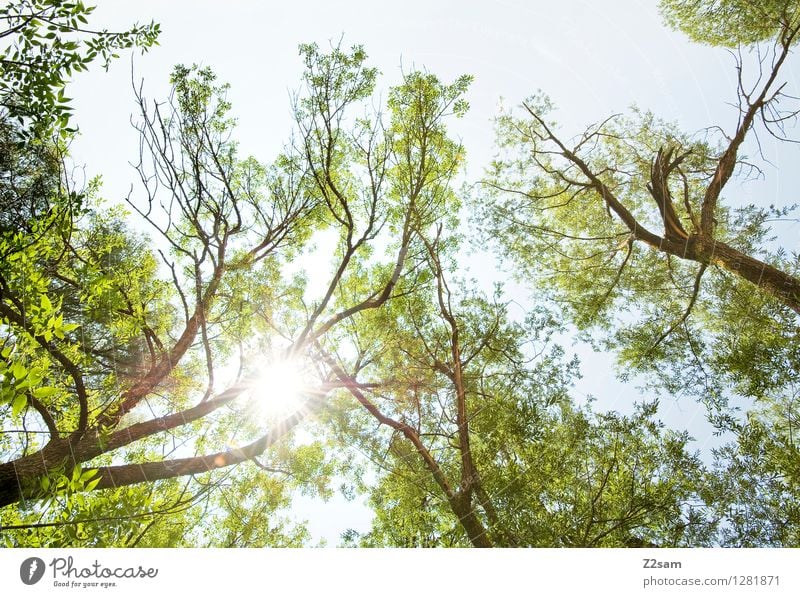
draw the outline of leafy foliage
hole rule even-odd
[[[661,0],[660,8],[666,22],[669,26],[680,30],[696,41],[713,45],[735,47],[740,44],[748,45],[773,39],[787,30],[795,28],[800,18],[800,5],[794,0],[771,0],[755,3],[739,0]]]
[[[522,279],[532,282],[596,349],[613,351],[618,357],[622,380],[640,380],[648,390],[693,398],[706,404],[712,425],[740,439],[717,451],[718,463],[699,495],[705,504],[731,504],[727,491],[747,496],[736,507],[705,510],[726,544],[793,544],[798,518],[766,505],[792,494],[794,436],[778,441],[763,432],[769,427],[791,428],[798,357],[799,257],[777,246],[769,222],[789,217],[796,205],[739,205],[726,191],[729,180],[745,181],[759,169],[744,156],[746,140],[766,131],[784,139],[788,131],[777,132],[773,124],[792,122],[793,110],[776,112],[776,102],[793,100],[782,93],[781,69],[800,28],[795,5],[784,2],[749,5],[733,2],[661,2],[668,21],[699,41],[721,45],[752,44],[768,39],[773,48],[758,50],[759,80],[751,90],[743,82],[743,63],[738,62],[740,115],[736,130],[727,135],[717,126],[692,136],[646,112],[612,116],[568,140],[561,136],[550,99],[541,94],[525,100],[520,113],[506,112],[496,120],[500,153],[485,182],[489,198],[475,210],[485,234],[495,237],[501,252]],[[756,519],[766,524],[757,540]]]
[[[497,120],[499,154],[480,191],[459,190],[466,153],[449,126],[468,110],[469,75],[447,82],[426,71],[404,72],[398,84],[379,94],[379,75],[362,47],[301,45],[302,88],[293,99],[294,134],[270,163],[240,153],[228,87],[208,67],[177,65],[167,101],[152,101],[137,89],[140,185],[125,207],[104,202],[99,178],[82,189],[71,189],[62,164],[72,126],[65,89],[69,76],[99,59],[105,67],[119,49],[152,46],[160,29],[154,23],[117,34],[84,28],[92,9],[79,2],[32,0],[7,5],[0,13],[10,42],[2,56],[0,132],[0,478],[3,541],[6,546],[154,546],[285,547],[307,545],[311,535],[290,509],[296,494],[331,499],[337,483],[347,499],[365,493],[375,516],[368,533],[345,532],[344,544],[368,546],[585,547],[794,546],[798,545],[797,392],[800,260],[775,247],[768,222],[791,214],[792,206],[737,205],[722,192],[729,180],[748,175],[742,145],[758,124],[784,131],[792,116],[777,111],[780,70],[799,30],[793,3],[661,2],[667,23],[708,44],[731,45],[774,41],[767,77],[751,92],[740,91],[741,120],[731,135],[691,135],[645,111],[608,119],[568,142],[561,139],[551,100],[539,93]],[[638,375],[651,393],[626,414],[604,412],[572,395],[581,364],[568,355],[564,339],[573,326],[598,348],[617,353],[626,380]],[[537,295],[520,313],[500,285],[487,291],[462,269],[467,212],[476,216],[481,247],[489,238]],[[710,457],[697,452],[687,432],[660,423],[657,394],[688,395],[707,404],[710,421],[727,436]],[[303,376],[297,394],[281,411],[265,412],[280,384],[263,373]]]
[[[64,137],[69,134],[70,100],[64,93],[68,79],[75,73],[87,70],[90,63],[99,59],[103,68],[107,68],[120,50],[135,47],[146,49],[155,44],[160,31],[158,24],[137,25],[124,32],[97,31],[88,29],[88,19],[95,8],[80,1],[52,0],[19,0],[0,7],[0,21],[3,25],[0,37],[9,39],[0,56],[0,102],[3,107],[3,118],[10,117],[26,125],[25,132],[43,136],[57,129]]]

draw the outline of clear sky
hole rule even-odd
[[[92,24],[119,30],[152,19],[162,24],[160,46],[133,60],[134,80],[143,80],[146,97],[164,98],[169,74],[175,63],[197,63],[214,68],[221,80],[231,84],[230,99],[239,124],[236,136],[243,152],[269,163],[286,139],[291,128],[289,93],[298,86],[302,67],[297,51],[298,44],[315,41],[324,47],[343,36],[346,45],[363,43],[372,63],[384,73],[378,87],[385,89],[399,79],[401,68],[422,67],[448,81],[465,72],[476,77],[469,95],[470,113],[453,128],[467,149],[469,176],[477,178],[492,154],[492,122],[502,96],[504,105],[512,106],[539,89],[546,92],[559,108],[556,117],[569,135],[578,132],[583,126],[636,104],[691,131],[717,124],[732,132],[737,115],[728,103],[736,100],[733,60],[726,51],[699,46],[661,25],[655,0],[407,0],[403,2],[299,0],[283,2],[192,0],[100,0]],[[82,134],[73,146],[73,157],[89,176],[103,174],[106,198],[120,200],[137,178],[129,163],[137,158],[138,142],[129,120],[135,108],[131,88],[131,64],[126,55],[105,73],[96,68],[80,76],[70,89]],[[796,202],[798,146],[781,147],[767,139],[764,145],[766,180],[733,189],[745,201],[782,204]],[[628,409],[637,392],[615,382],[610,358],[576,346],[584,361],[584,379],[576,391],[597,395],[603,408]],[[365,531],[369,518],[363,507],[338,500],[324,506],[304,499],[301,516],[309,518],[313,534],[337,544],[339,532],[350,526]],[[663,419],[677,426],[700,429],[703,413],[690,402],[673,401],[662,408]],[[784,223],[778,232],[788,249],[799,250],[800,224]],[[798,90],[798,62],[795,58],[783,74],[791,89]]]
[[[241,125],[237,135],[243,149],[267,161],[285,140],[289,127],[288,91],[297,87],[302,69],[296,46],[313,40],[324,46],[344,36],[345,44],[363,43],[372,61],[383,73],[384,88],[398,80],[401,67],[423,67],[447,80],[465,72],[476,76],[470,95],[471,112],[457,128],[469,152],[471,170],[477,173],[491,153],[492,123],[501,96],[511,106],[540,88],[550,95],[559,107],[559,121],[573,129],[636,104],[694,131],[710,124],[733,125],[735,114],[723,103],[734,100],[735,74],[730,56],[725,51],[689,44],[682,35],[662,27],[654,0],[613,0],[600,3],[581,0],[544,1],[410,0],[400,3],[353,0],[340,2],[298,0],[294,2],[143,0],[100,0],[94,22],[121,29],[136,21],[157,20],[163,29],[159,47],[135,61],[135,79],[143,79],[149,97],[163,97],[169,73],[176,63],[209,65],[232,86],[230,96]],[[91,170],[106,172],[108,180],[132,179],[131,172],[120,168],[120,156],[132,158],[137,147],[127,119],[133,108],[129,62],[123,58],[106,73],[95,69],[79,78],[73,90],[84,139],[75,144],[76,154],[85,155]]]

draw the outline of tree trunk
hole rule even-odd
[[[202,473],[240,463],[260,454],[302,420],[306,415],[306,411],[298,411],[281,422],[260,438],[242,448],[189,458],[101,467],[96,469],[100,480],[94,490],[118,487]],[[69,473],[75,465],[88,461],[95,456],[94,444],[79,448],[80,444],[71,449],[67,438],[51,442],[38,452],[0,465],[0,509],[23,499],[37,499],[41,492],[39,481],[49,471],[61,469]]]
[[[800,315],[800,279],[760,260],[748,255],[721,241],[710,240],[698,235],[692,235],[685,241],[677,241],[658,237],[654,240],[638,233],[635,237],[656,249],[680,258],[706,264],[713,264],[752,283],[762,291],[789,307]]]
[[[452,511],[458,518],[460,523],[466,532],[469,539],[474,547],[483,548],[492,548],[493,544],[489,537],[486,529],[476,514],[472,506],[469,494],[462,493],[452,497],[448,500],[451,506]]]
[[[38,483],[40,478],[50,470],[57,469],[61,467],[70,468],[69,463],[71,453],[69,439],[52,440],[41,450],[33,454],[0,464],[0,508],[19,501],[23,498],[34,497],[40,490]]]
[[[706,263],[716,264],[728,271],[745,279],[752,283],[761,290],[788,306],[800,315],[800,280],[764,262],[743,253],[724,243],[716,241],[701,241],[695,242],[694,251],[696,260]]]

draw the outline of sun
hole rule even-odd
[[[292,360],[283,360],[266,364],[257,375],[251,385],[250,393],[255,409],[265,417],[272,417],[290,414],[298,410],[301,406],[308,391],[307,375],[300,363]]]

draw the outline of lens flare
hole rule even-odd
[[[302,403],[307,386],[303,369],[299,363],[289,360],[284,360],[266,365],[257,376],[252,384],[250,392],[256,410],[265,417],[273,417],[290,414],[298,409]]]

